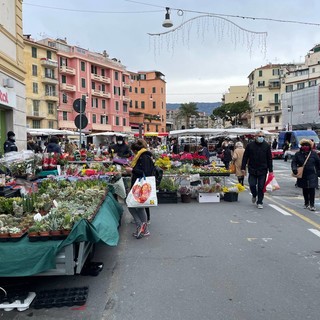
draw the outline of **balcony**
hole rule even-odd
[[[124,102],[129,102],[132,100],[127,96],[123,96],[122,99]]]
[[[95,74],[92,73],[91,75],[91,79],[96,81],[110,84],[111,83],[111,79],[107,77],[101,75]]]
[[[58,84],[58,80],[55,78],[50,76],[46,76],[46,75],[42,77],[42,82],[46,84],[58,85],[56,84]]]
[[[75,68],[73,68],[66,66],[60,66],[60,73],[63,73],[71,75],[75,75],[76,73],[76,72]]]
[[[26,113],[27,118],[39,120],[41,119],[45,119],[47,115],[43,112],[37,111],[27,111],[27,115]]]
[[[257,116],[266,116],[271,115],[282,114],[282,110],[281,109],[275,110],[276,109],[272,110],[266,109],[266,110],[254,112],[254,115]]]
[[[280,89],[281,85],[279,80],[275,81],[269,81],[269,89]]]
[[[58,101],[58,99],[59,99],[57,94],[55,93],[57,92],[53,92],[47,91],[49,92],[45,92],[44,96],[44,100],[53,101]]]
[[[58,62],[54,60],[46,58],[41,58],[40,61],[42,66],[52,68],[57,68],[58,66]]]
[[[94,96],[102,97],[107,98],[111,99],[109,98],[111,98],[111,94],[107,92],[99,90],[93,89],[91,89],[91,94]]]
[[[112,130],[112,126],[109,124],[102,124],[92,123],[92,131],[110,131]]]
[[[75,92],[76,90],[76,86],[71,84],[63,83],[60,86],[60,90],[63,91],[68,91]]]
[[[128,88],[129,89],[130,88],[130,84],[123,82],[122,84],[124,88]]]
[[[63,120],[59,120],[58,122],[58,126],[59,128],[63,128],[68,130],[72,130],[77,129],[74,123],[74,121]]]
[[[269,100],[268,103],[271,104],[280,104],[280,100],[278,98],[277,100],[273,99],[274,100]]]

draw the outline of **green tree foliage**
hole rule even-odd
[[[193,102],[189,102],[191,103],[187,103],[181,104],[181,105],[179,109],[178,116],[179,117],[185,118],[186,122],[186,128],[188,129],[191,116],[195,115],[193,116],[199,117],[198,108],[197,109],[197,104]]]
[[[231,103],[224,104],[221,106],[213,110],[211,117],[214,120],[218,119],[216,118],[220,118],[224,121],[222,122],[229,121],[234,125],[236,124],[236,119],[241,119],[242,114],[243,114],[248,111],[250,111],[250,107],[248,101],[244,100],[245,101],[242,101]]]

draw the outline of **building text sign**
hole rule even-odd
[[[0,87],[0,106],[6,106],[12,108],[16,108],[16,96],[15,92],[10,91],[7,89],[1,86]]]

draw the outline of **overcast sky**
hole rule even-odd
[[[219,102],[230,86],[248,84],[248,75],[256,68],[269,63],[277,63],[304,62],[304,57],[314,45],[320,43],[320,0],[271,0],[267,1],[257,0],[227,0],[223,1],[205,0],[143,0],[139,1],[123,0],[23,0],[23,34],[31,34],[34,39],[39,40],[45,37],[66,38],[69,44],[102,53],[105,49],[111,58],[118,58],[131,71],[139,71],[158,70],[165,75],[167,83],[167,102],[172,103],[205,102]],[[163,28],[162,23],[166,14],[165,7],[170,7],[171,20],[173,24],[173,28]],[[148,33],[163,33],[180,26],[182,27],[166,35],[149,36]],[[208,14],[219,15],[215,17],[199,17]],[[291,23],[287,21],[294,21],[302,23]]]

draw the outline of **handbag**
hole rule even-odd
[[[297,168],[297,172],[298,170],[297,174],[292,173],[292,176],[299,179],[302,178],[304,167],[309,158],[311,154],[311,153],[310,151],[307,157],[302,166]]]
[[[236,168],[234,163],[232,162],[231,162],[229,167],[229,171],[231,174],[235,174],[236,172]]]
[[[144,177],[136,179],[136,180],[129,193],[126,199],[126,203],[128,207],[153,207],[158,205],[156,190],[156,182],[154,176],[145,177]]]

